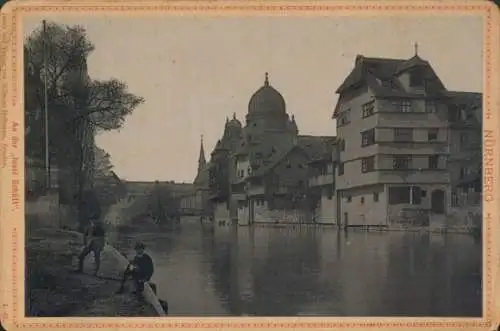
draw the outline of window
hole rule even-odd
[[[338,172],[339,176],[343,175],[344,173],[344,163],[339,163],[339,168]]]
[[[414,186],[411,187],[407,186],[401,187],[389,187],[389,205],[406,204],[410,204],[417,205],[421,203],[422,193],[420,187]]]
[[[350,123],[350,109],[348,109],[344,111],[340,113],[339,112],[338,121],[338,126],[340,126],[345,125]]]
[[[437,111],[437,106],[435,101],[426,101],[425,109],[427,113],[436,113]]]
[[[428,161],[428,168],[431,169],[438,169],[439,161],[439,157],[436,155],[432,155],[434,156],[429,156]]]
[[[393,157],[393,169],[396,170],[402,170],[409,169],[409,168],[411,161],[411,157],[409,156],[405,156],[399,155]]]
[[[361,133],[362,143],[362,147],[373,145],[375,142],[375,129],[371,129]]]
[[[379,200],[379,194],[378,192],[374,192],[373,195],[373,200],[374,202],[378,202]]]
[[[361,204],[364,204],[364,197],[361,197],[360,200]]]
[[[399,142],[411,142],[413,139],[413,129],[411,128],[395,128],[394,131],[394,141]]]
[[[416,69],[410,72],[410,86],[413,87],[422,87],[424,84],[424,72],[420,69]]]
[[[428,141],[436,141],[438,138],[439,129],[429,129],[428,132]]]
[[[402,100],[400,103],[400,112],[406,113],[411,112],[412,112],[412,104],[411,100]]]
[[[375,102],[373,101],[371,101],[363,105],[362,106],[362,116],[363,118],[368,117],[374,114],[375,108]]]
[[[374,171],[375,165],[375,157],[373,156],[369,157],[367,157],[362,159],[361,166],[362,173],[366,173],[369,172]]]
[[[351,202],[352,201],[352,197],[351,196],[347,196],[346,198],[347,202]]]

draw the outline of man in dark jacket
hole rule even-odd
[[[101,253],[104,248],[105,244],[105,231],[102,225],[98,222],[94,220],[90,220],[89,224],[84,233],[84,247],[78,258],[79,262],[77,272],[83,272],[83,266],[84,260],[89,253],[93,252],[95,261],[95,268],[94,275],[97,275],[98,271],[100,267],[100,259]]]
[[[145,282],[150,281],[153,274],[154,270],[153,262],[150,256],[144,252],[146,246],[142,243],[137,243],[135,247],[136,255],[126,268],[118,293],[123,293],[125,283],[128,277],[132,277],[136,286],[136,293],[139,294],[143,292]]]

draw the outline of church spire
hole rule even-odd
[[[199,157],[198,162],[198,173],[200,173],[205,166],[206,164],[205,154],[204,150],[203,141],[203,135],[201,135],[201,141]]]
[[[269,86],[269,76],[267,71],[265,74],[265,80],[264,84],[265,86]]]

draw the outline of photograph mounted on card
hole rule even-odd
[[[17,328],[50,327],[52,322],[65,327],[157,327],[158,323],[167,328],[368,328],[420,327],[492,330],[496,327],[494,277],[499,262],[493,259],[496,211],[498,115],[492,107],[498,102],[498,10],[486,2],[355,2],[290,3],[138,2],[94,4],[87,2],[44,3],[27,1],[11,3],[2,10],[6,72],[1,81],[7,112],[3,177],[13,184],[3,187],[2,233],[6,258],[12,265],[2,276],[5,319]]]

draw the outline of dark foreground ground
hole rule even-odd
[[[85,265],[85,274],[77,274],[73,272],[77,262],[77,257],[82,246],[82,239],[80,235],[69,231],[53,229],[36,229],[27,234],[26,243],[26,316],[50,317],[103,316],[107,317],[118,316],[158,316],[154,309],[148,303],[142,302],[130,294],[131,286],[128,286],[128,293],[117,295],[116,291],[119,287],[119,279],[123,270],[119,270],[119,264],[114,256],[110,253],[109,248],[104,250],[101,260],[101,270],[97,278],[91,275],[93,268],[93,256],[88,256]]]

